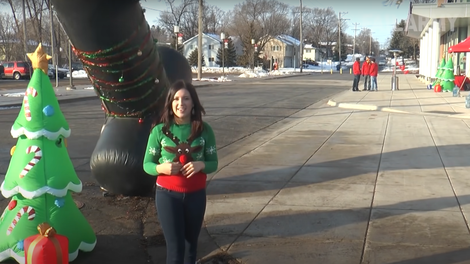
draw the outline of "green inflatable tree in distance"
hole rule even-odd
[[[453,89],[455,85],[454,82],[455,77],[454,74],[453,62],[452,57],[450,57],[442,70],[443,70],[443,72],[440,77],[441,82],[440,83],[443,91],[446,92],[452,92]]]
[[[70,134],[69,126],[60,108],[49,78],[47,74],[47,62],[50,57],[44,53],[40,44],[34,53],[28,54],[34,70],[23,100],[23,104],[18,116],[11,129],[12,136],[18,139],[16,146],[11,149],[12,157],[4,181],[0,186],[0,190],[3,196],[12,199],[0,218],[0,262],[11,257],[21,263],[25,263],[25,255],[24,240],[38,233],[37,228],[39,224],[46,223],[50,224],[59,234],[67,237],[69,241],[69,261],[75,260],[79,250],[86,251],[92,251],[96,244],[96,235],[87,221],[78,208],[71,196],[71,192],[81,192],[82,184],[75,171],[66,148],[66,139]]]
[[[436,79],[432,85],[433,87],[436,84],[440,83],[441,76],[444,71],[445,70],[443,70],[446,64],[445,57],[443,57],[439,66],[438,65],[438,69],[435,76],[436,78]]]

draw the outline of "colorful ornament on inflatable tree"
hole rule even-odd
[[[455,84],[454,83],[455,78],[454,74],[453,63],[452,58],[449,58],[446,64],[443,69],[444,71],[440,78],[441,80],[440,84],[441,82],[442,90],[445,92],[452,92],[453,89]]]
[[[79,250],[90,251],[96,246],[96,235],[85,218],[80,212],[71,196],[71,192],[81,192],[82,184],[77,175],[67,152],[65,140],[70,134],[70,129],[60,108],[49,78],[47,74],[47,60],[51,58],[43,52],[41,43],[35,52],[28,54],[34,70],[23,100],[23,104],[18,116],[11,129],[12,136],[18,139],[16,146],[11,151],[12,157],[4,180],[0,187],[1,194],[7,198],[11,198],[9,205],[4,211],[0,219],[0,262],[11,257],[20,263],[25,263],[25,239],[37,234],[37,227],[43,223],[47,223],[54,227],[58,234],[67,237],[69,242],[68,251],[68,257],[72,262],[77,256]]]
[[[434,92],[442,92],[442,88],[440,84],[436,84],[435,86],[434,84]]]

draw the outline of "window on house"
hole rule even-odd
[[[194,45],[192,43],[190,46],[191,51],[192,50],[194,49]]]
[[[210,57],[209,60],[211,62],[215,61],[214,58],[215,57]]]
[[[280,50],[280,46],[276,46],[276,51],[279,51]]]
[[[209,49],[209,50],[213,50],[214,49],[214,45],[208,45]]]

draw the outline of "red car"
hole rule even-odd
[[[24,61],[11,61],[9,62],[5,62],[2,64],[4,68],[4,77],[9,78],[13,78],[17,80],[21,79],[22,78],[28,78],[30,77],[31,67],[29,63]]]

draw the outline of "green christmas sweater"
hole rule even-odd
[[[144,170],[149,174],[154,176],[158,175],[157,184],[170,190],[181,192],[190,192],[199,190],[205,188],[206,182],[206,175],[216,171],[218,166],[218,161],[215,137],[212,129],[208,123],[204,122],[203,131],[199,136],[191,140],[189,138],[191,131],[191,123],[181,125],[173,124],[167,129],[164,128],[164,124],[160,124],[154,127],[149,137],[143,165]],[[179,162],[183,165],[192,161],[204,161],[205,167],[201,172],[196,174],[189,178],[184,177],[182,174],[174,175],[159,175],[156,169],[157,164],[161,164],[169,162]]]

